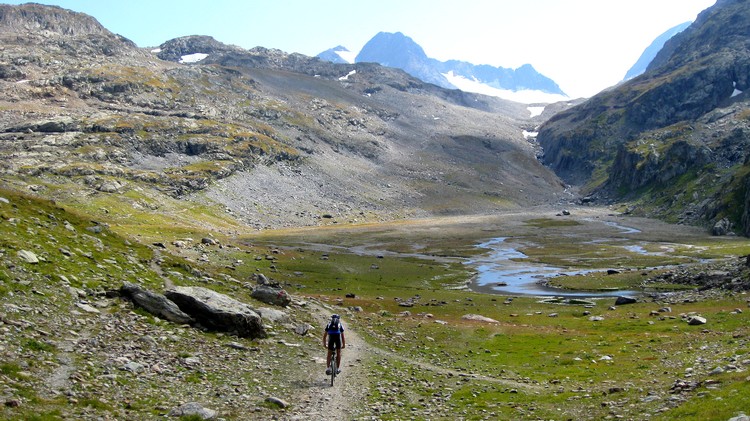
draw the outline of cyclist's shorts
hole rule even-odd
[[[328,335],[328,349],[330,350],[337,349],[341,349],[342,345],[341,335],[339,334],[331,334],[333,335]]]

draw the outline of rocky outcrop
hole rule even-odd
[[[214,330],[234,333],[241,337],[260,338],[266,337],[266,333],[260,316],[253,308],[246,304],[233,299],[227,296],[202,287],[174,287],[165,293],[166,297],[175,302],[181,310],[192,317],[200,324],[210,329]]]

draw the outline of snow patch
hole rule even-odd
[[[193,54],[183,55],[179,61],[179,63],[183,64],[196,63],[201,61],[208,57],[208,54],[200,53],[195,53]]]
[[[347,50],[338,50],[334,52],[345,61],[350,64],[354,64],[357,53],[352,52]]]
[[[348,80],[349,77],[354,75],[355,73],[356,75],[356,70],[352,70],[346,75],[338,78],[338,80],[343,81]]]
[[[527,109],[530,113],[530,117],[532,118],[541,115],[545,108],[546,107],[540,106],[531,106],[527,107]]]
[[[551,94],[534,90],[526,90],[514,91],[495,88],[484,84],[475,79],[471,80],[462,76],[456,75],[452,71],[443,74],[449,82],[461,90],[466,92],[470,92],[493,96],[508,100],[526,104],[539,103],[550,103],[569,100],[570,98],[566,96],[558,94]]]
[[[534,138],[536,138],[538,134],[538,132],[531,132],[524,130],[522,132],[525,139]]]
[[[736,80],[733,84],[734,90],[731,96],[731,98],[735,97],[743,93],[744,92],[737,89],[736,88]]]
[[[151,53],[157,54],[161,52],[162,52],[161,48],[156,48],[151,50]]]

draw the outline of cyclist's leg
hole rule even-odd
[[[326,374],[330,374],[333,346],[332,336],[328,335],[327,349],[326,366]]]
[[[341,368],[341,358],[343,349],[342,348],[342,342],[340,336],[339,337],[336,343],[337,350],[336,357],[336,365],[338,369],[339,372]]]

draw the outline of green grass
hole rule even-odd
[[[480,221],[456,227],[407,224],[352,226],[264,233],[237,238],[221,237],[223,247],[205,248],[211,260],[197,264],[195,251],[169,247],[158,256],[160,272],[177,284],[206,286],[251,303],[246,285],[257,272],[265,274],[302,299],[312,298],[345,315],[345,319],[371,346],[363,363],[370,383],[366,405],[383,404],[379,419],[410,419],[415,409],[441,408],[434,419],[603,419],[607,417],[666,419],[727,419],[748,406],[746,373],[734,371],[708,376],[714,367],[748,359],[747,340],[750,335],[750,311],[733,312],[747,307],[746,296],[738,294],[697,302],[641,302],[612,309],[614,298],[592,299],[593,306],[560,304],[522,295],[514,298],[472,292],[463,287],[474,271],[462,258],[486,252],[475,246],[493,237],[506,236],[534,262],[559,265],[578,270],[589,268],[619,268],[621,273],[566,276],[554,280],[570,289],[635,288],[643,281],[646,266],[692,262],[711,256],[742,255],[750,250],[747,239],[670,236],[669,242],[652,238],[612,238],[593,242],[591,232],[606,238],[587,223],[536,217],[512,228]],[[148,245],[155,239],[165,242],[189,236],[197,239],[211,234],[189,225],[160,226],[170,219],[145,210],[133,213],[132,221],[126,221],[125,199],[96,198],[78,211],[10,191],[1,192],[15,207],[0,203],[0,248],[5,256],[14,256],[17,250],[29,248],[46,260],[36,265],[15,262],[20,271],[0,268],[0,288],[31,306],[42,305],[68,315],[72,301],[68,295],[50,295],[64,274],[77,289],[108,290],[129,279],[159,291],[165,279],[152,268],[156,254]],[[278,396],[294,396],[298,389],[272,361],[294,360],[304,363],[319,355],[318,336],[299,338],[277,326],[274,335],[303,344],[299,347],[278,346],[274,338],[253,344],[260,352],[230,354],[225,342],[238,340],[227,335],[177,327],[120,303],[105,311],[137,318],[141,329],[150,329],[178,339],[163,342],[171,357],[185,358],[196,354],[180,344],[185,337],[195,338],[227,358],[226,373],[206,372],[178,367],[179,383],[164,385],[154,378],[119,375],[113,382],[121,387],[137,383],[138,389],[127,409],[105,395],[81,395],[77,402],[42,400],[28,376],[43,378],[61,351],[55,341],[29,337],[15,345],[26,355],[45,357],[23,367],[16,361],[0,361],[0,380],[25,400],[26,409],[0,408],[0,417],[28,418],[37,412],[42,419],[60,419],[87,408],[100,415],[132,411],[133,418],[162,415],[164,403],[152,395],[164,388],[205,387],[208,400],[228,377],[243,393],[272,392]],[[671,386],[692,371],[692,378],[705,382],[678,406],[670,406]],[[100,232],[89,231],[92,212],[103,206],[109,207],[114,222]],[[693,313],[707,317],[707,326],[688,326],[682,316]],[[230,362],[234,357],[254,361],[247,370],[237,371]],[[498,323],[471,322],[462,318],[468,314],[480,314]],[[78,367],[94,378],[103,374],[101,365]],[[236,408],[221,415],[236,420],[246,415]],[[627,251],[625,245],[641,245],[650,255]],[[176,210],[174,202],[158,202],[159,209]],[[655,402],[643,401],[650,391],[662,397]],[[126,200],[153,199],[131,192]],[[408,298],[415,302],[411,308],[398,305]],[[60,248],[71,250],[71,257],[61,257]],[[652,313],[669,304],[672,312]],[[26,284],[15,281],[20,272]],[[217,224],[231,221],[216,217]],[[43,331],[45,322],[35,319]],[[359,305],[364,312],[350,310]]]

